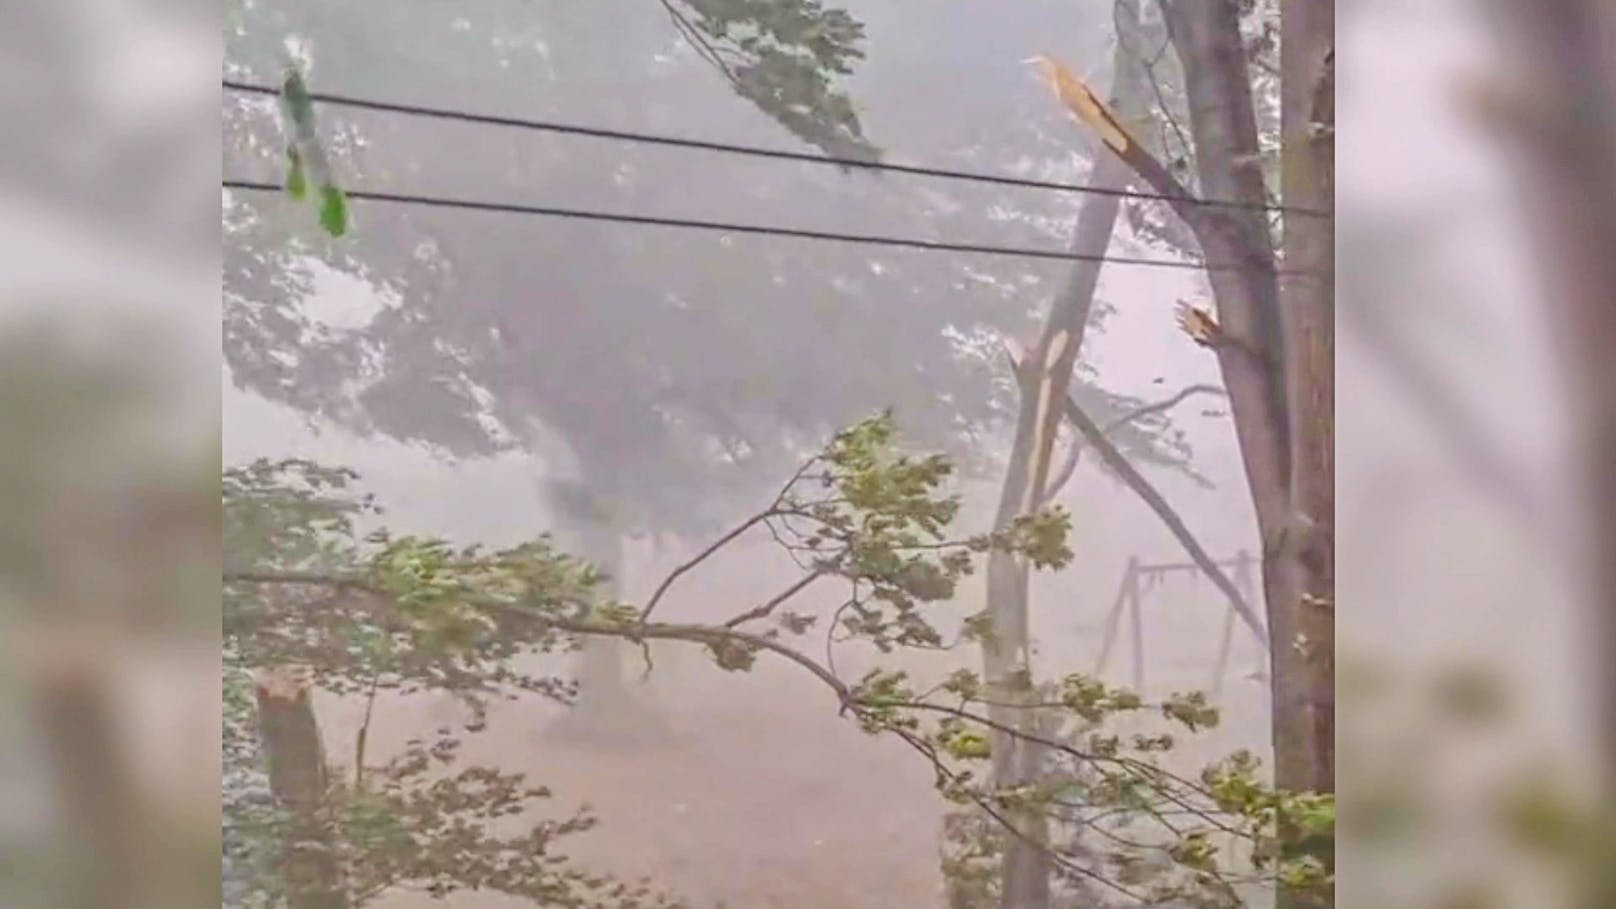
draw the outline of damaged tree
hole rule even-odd
[[[1268,626],[1272,640],[1273,731],[1276,784],[1289,791],[1334,792],[1333,337],[1333,67],[1334,23],[1332,5],[1311,0],[1286,0],[1281,7],[1281,184],[1284,205],[1282,240],[1276,242],[1270,231],[1252,84],[1237,0],[1160,1],[1163,20],[1182,67],[1200,197],[1192,193],[1071,75],[1053,64],[1062,100],[1103,138],[1108,148],[1189,226],[1205,258],[1217,314],[1191,307],[1183,315],[1186,331],[1216,354],[1230,401],[1261,540]]]
[[[280,859],[280,879],[285,886],[288,909],[348,909],[349,903],[327,809],[329,783],[325,758],[307,679],[293,667],[277,666],[260,669],[254,682],[263,750],[271,789],[277,804],[285,811],[288,830]]]
[[[1055,439],[1066,411],[1067,390],[1090,319],[1102,258],[1110,243],[1121,201],[1115,194],[1096,194],[1086,198],[1073,233],[1071,250],[1089,258],[1076,264],[1059,296],[1053,302],[1040,339],[1013,367],[1021,398],[1015,435],[995,519],[995,532],[1006,532],[1018,518],[1034,513],[1047,498]],[[1045,750],[1015,734],[1032,730],[1036,717],[1026,706],[1036,699],[1031,665],[1027,561],[1011,551],[992,552],[987,565],[987,632],[983,640],[984,676],[999,706],[990,707],[990,718],[1002,727],[992,738],[992,780],[998,788],[1012,790],[1037,781]],[[1044,909],[1050,905],[1051,870],[1048,819],[1040,810],[1024,809],[1007,813],[1018,834],[1007,839],[1003,852],[999,899],[1002,909]],[[1119,34],[1112,90],[1124,115],[1143,115],[1148,110],[1141,62],[1130,57]],[[1116,191],[1127,186],[1127,164],[1111,155],[1101,155],[1094,163],[1088,186]],[[1119,19],[1135,20],[1138,6],[1125,0],[1119,4]]]

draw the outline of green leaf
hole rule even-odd
[[[1195,691],[1186,693],[1174,693],[1162,706],[1162,713],[1169,719],[1180,723],[1192,732],[1205,728],[1212,728],[1218,725],[1220,717],[1218,710],[1210,704],[1203,692]]]
[[[620,626],[626,626],[634,624],[640,621],[641,613],[639,609],[629,604],[612,603],[599,606],[596,611],[598,619],[605,624]]]
[[[327,232],[334,237],[340,237],[346,232],[348,221],[345,195],[339,187],[327,183],[320,188],[320,222]]]
[[[943,738],[942,744],[949,753],[956,758],[964,760],[983,760],[991,757],[991,747],[988,739],[979,732],[960,730]]]

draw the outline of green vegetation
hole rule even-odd
[[[1121,716],[1159,714],[1169,728],[1192,734],[1217,723],[1217,713],[1198,692],[1160,702],[1074,674],[1039,689],[1036,743],[1049,753],[1048,771],[1033,786],[997,791],[981,771],[991,755],[985,686],[975,673],[960,669],[924,691],[903,670],[879,668],[846,682],[798,642],[824,629],[873,644],[883,652],[942,647],[954,590],[987,551],[1004,550],[1051,569],[1065,565],[1067,516],[1057,507],[1029,516],[1005,534],[952,534],[960,501],[947,489],[953,468],[946,457],[904,452],[891,416],[881,414],[838,434],[744,528],[766,526],[800,560],[802,580],[765,603],[737,604],[734,618],[714,625],[664,621],[645,606],[607,601],[598,595],[599,573],[540,539],[499,550],[454,546],[443,540],[357,532],[356,523],[378,517],[377,504],[355,490],[355,474],[299,461],[249,464],[224,476],[227,779],[251,780],[267,749],[291,746],[255,730],[250,674],[280,666],[304,666],[316,687],[358,699],[427,690],[448,691],[479,709],[467,729],[417,741],[386,759],[365,755],[363,733],[346,779],[330,773],[318,803],[296,824],[260,785],[227,786],[227,850],[274,885],[249,888],[263,899],[283,891],[294,846],[285,831],[318,832],[339,861],[343,893],[352,906],[405,884],[439,894],[483,888],[525,897],[540,905],[645,907],[669,902],[644,883],[629,884],[576,869],[564,855],[566,838],[593,825],[588,814],[545,815],[552,793],[517,776],[461,759],[461,738],[486,728],[480,707],[492,698],[534,693],[566,701],[577,693],[569,680],[519,671],[520,656],[566,651],[592,635],[704,646],[722,668],[744,673],[761,658],[790,660],[835,691],[843,711],[867,733],[899,738],[932,768],[940,795],[990,823],[1008,809],[1042,811],[1069,837],[1090,830],[1083,855],[1050,845],[1062,877],[1098,882],[1111,892],[1211,906],[1241,906],[1242,888],[1278,879],[1296,890],[1332,886],[1328,854],[1334,826],[1333,798],[1279,794],[1262,783],[1251,755],[1235,754],[1192,780],[1167,769],[1177,739],[1168,731],[1125,739],[1107,726]],[[948,871],[956,890],[992,891],[991,861],[1006,835],[1003,825],[956,822]],[[791,597],[812,583],[843,584],[848,596],[832,616],[790,611]]]

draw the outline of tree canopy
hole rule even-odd
[[[872,253],[865,248],[680,233],[376,204],[354,207],[355,230],[339,241],[313,235],[305,214],[268,195],[236,194],[227,207],[225,353],[236,384],[346,426],[469,456],[556,440],[592,498],[612,502],[624,527],[682,532],[711,526],[737,496],[754,493],[828,431],[873,406],[892,405],[915,433],[967,458],[988,454],[980,440],[1005,417],[1009,386],[994,338],[1025,333],[1060,273],[1015,261]],[[288,40],[310,60],[313,89],[700,137],[758,134],[757,111],[800,140],[842,157],[876,153],[851,94],[869,39],[853,13],[816,2],[646,2],[638,8],[494,0],[431,4],[241,3],[227,40],[227,71],[265,82],[278,80]],[[956,187],[798,165],[758,165],[672,151],[324,108],[320,120],[335,168],[347,185],[412,191],[439,188],[472,198],[538,200],[614,211],[771,213],[744,219],[826,227],[872,224],[902,235],[962,237],[1009,229],[1058,246],[1072,198]],[[1015,162],[1037,147],[1065,160],[1040,121],[1010,123],[992,133],[945,118],[903,137],[903,147],[979,165]],[[278,161],[282,150],[263,99],[228,96],[226,133],[233,173]],[[361,324],[336,325],[313,305],[332,271],[359,279],[385,303]],[[1159,416],[1120,430],[1118,442],[1133,453],[1188,470],[1184,441]],[[1077,393],[1102,422],[1136,404],[1085,381]]]

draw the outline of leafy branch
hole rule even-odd
[[[981,553],[1007,549],[1044,568],[1065,565],[1067,517],[1059,508],[1036,512],[997,535],[950,536],[960,501],[943,490],[953,468],[945,458],[904,453],[889,413],[845,429],[795,473],[771,504],[670,573],[643,608],[600,598],[598,571],[555,550],[546,538],[497,551],[376,532],[355,543],[355,519],[374,510],[343,497],[350,474],[291,464],[280,496],[275,466],[260,463],[226,477],[226,539],[259,544],[254,558],[234,558],[226,571],[227,639],[243,665],[291,662],[312,666],[317,683],[341,694],[443,687],[469,699],[535,690],[567,699],[566,681],[530,678],[510,668],[515,656],[569,648],[588,637],[700,644],[724,670],[747,671],[761,654],[784,660],[811,674],[835,695],[840,710],[871,734],[893,734],[929,758],[942,796],[1001,819],[996,837],[1017,834],[1002,818],[1040,811],[1067,830],[1098,829],[1120,851],[1099,857],[1053,841],[1045,846],[1059,871],[1149,903],[1193,895],[1207,905],[1237,906],[1230,864],[1291,882],[1327,877],[1309,855],[1291,855],[1279,830],[1318,833],[1326,815],[1333,835],[1333,800],[1277,793],[1258,781],[1256,762],[1240,756],[1208,770],[1199,780],[1171,771],[1162,762],[1177,744],[1171,734],[1122,736],[1105,731],[1113,718],[1148,711],[1192,734],[1217,724],[1217,711],[1197,692],[1153,702],[1079,674],[1042,687],[1024,708],[1038,713],[1034,724],[1005,724],[986,714],[985,684],[965,669],[918,694],[902,671],[878,668],[853,682],[839,676],[830,653],[820,661],[789,642],[817,623],[814,614],[782,611],[785,604],[822,579],[841,578],[853,592],[832,614],[830,626],[882,650],[940,647],[936,622]],[[650,613],[676,581],[758,525],[804,560],[804,575],[779,593],[717,624],[652,620]],[[991,733],[1007,733],[1048,751],[1049,767],[1034,783],[1009,792],[980,783],[973,768],[992,758]],[[473,884],[416,867],[436,887]],[[506,872],[489,870],[477,880],[512,883]],[[765,630],[749,627],[767,617],[779,622]],[[1243,846],[1212,847],[1214,836]],[[992,633],[967,621],[967,633]]]

